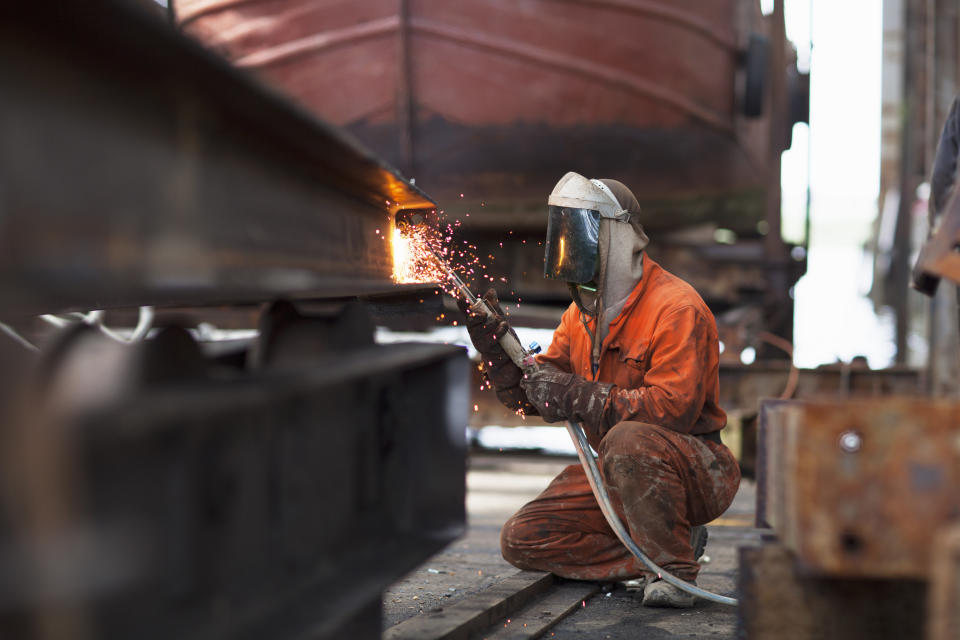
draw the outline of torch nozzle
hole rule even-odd
[[[397,212],[395,216],[395,223],[397,227],[402,228],[406,226],[417,226],[423,224],[427,221],[427,215],[434,210],[408,209],[402,209]]]
[[[444,255],[428,242],[424,242],[423,246],[433,258],[449,283],[470,306],[491,316],[497,313],[487,301],[476,296],[447,260]],[[501,345],[513,361],[524,370],[529,370],[535,366],[531,353],[524,349],[515,333],[512,330],[501,338]],[[435,210],[412,209],[398,211],[395,218],[396,227],[402,231],[407,227],[414,227],[430,223],[430,216]]]
[[[438,264],[448,279],[466,300],[472,305],[477,304],[478,298],[439,252],[427,243],[426,248]],[[402,230],[408,226],[418,226],[428,223],[428,217],[436,211],[431,209],[405,209],[397,212],[395,216],[395,225]]]
[[[471,290],[469,287],[456,272],[438,252],[431,248],[430,251],[446,274],[449,281],[458,289],[460,293],[471,305],[475,305],[479,299]]]

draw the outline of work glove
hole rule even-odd
[[[465,325],[475,347],[480,354],[485,355],[505,354],[498,340],[509,331],[509,325],[501,308],[495,290],[491,288],[484,294],[483,298],[494,311],[494,316],[488,316],[482,311],[473,311],[468,300],[458,297],[456,299],[457,305],[466,317]]]
[[[465,324],[472,342],[479,353],[485,375],[492,386],[500,402],[513,411],[521,410],[527,415],[536,415],[536,410],[527,400],[525,395],[519,384],[523,377],[522,371],[507,355],[499,343],[500,338],[512,331],[499,304],[495,289],[491,288],[482,296],[495,312],[491,318],[482,311],[473,312],[467,299],[456,298],[456,302],[466,318]]]
[[[529,402],[534,406],[545,421],[552,422],[563,420],[573,420],[579,422],[591,432],[602,433],[603,411],[614,384],[589,381],[580,376],[562,371],[550,365],[542,365],[519,383]]]

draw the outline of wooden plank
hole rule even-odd
[[[585,602],[599,591],[600,587],[599,583],[571,582],[558,585],[543,598],[534,601],[512,616],[500,622],[499,628],[483,636],[489,640],[526,640],[540,637],[569,615],[583,607]]]
[[[554,584],[555,578],[552,574],[543,572],[521,571],[503,581],[492,586],[478,594],[442,610],[410,618],[386,630],[383,635],[384,640],[466,640],[471,633],[487,628],[522,607],[533,598]]]

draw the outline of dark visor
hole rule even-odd
[[[594,279],[598,253],[599,214],[596,210],[549,206],[544,268],[545,277],[572,283],[587,283]]]

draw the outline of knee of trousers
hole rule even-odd
[[[601,459],[605,459],[624,456],[654,456],[660,458],[666,453],[670,445],[665,428],[651,424],[639,422],[625,421],[617,424],[607,432],[600,444],[598,452]]]
[[[528,555],[527,550],[532,541],[531,528],[517,521],[516,514],[502,526],[500,534],[500,545],[503,558],[515,566],[519,566],[525,563]]]

